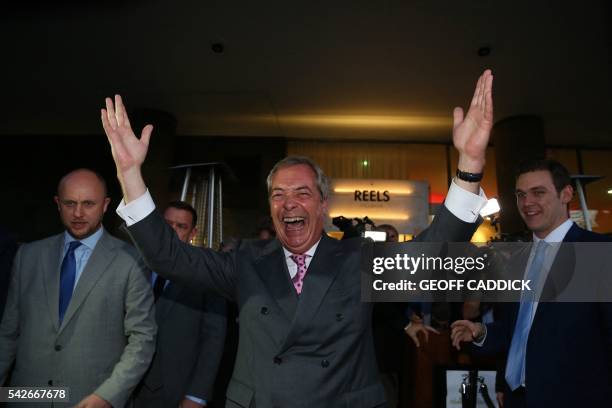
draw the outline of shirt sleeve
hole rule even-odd
[[[126,204],[123,198],[116,210],[117,213],[126,223],[128,227],[140,221],[145,218],[154,211],[155,205],[148,189],[144,194],[131,202]]]
[[[185,398],[186,398],[201,405],[207,405],[207,401],[203,399],[198,398],[194,396],[188,395],[186,395]]]
[[[474,341],[471,343],[479,347],[483,347],[483,346],[486,340],[487,334],[487,325],[485,324],[483,324],[483,328],[484,332],[481,339],[478,342]]]
[[[473,223],[478,219],[480,210],[483,208],[487,201],[486,196],[481,188],[478,195],[472,193],[458,186],[453,180],[450,187],[444,204],[449,211],[455,216],[464,222]]]

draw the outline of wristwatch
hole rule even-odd
[[[456,173],[456,177],[461,180],[468,182],[478,182],[482,180],[484,172],[479,173],[475,173],[465,172],[459,169],[457,169]]]
[[[479,325],[481,329],[479,334],[478,337],[474,338],[473,342],[476,343],[482,343],[486,336],[487,332],[486,325],[485,325],[481,323],[477,323],[477,325]]]

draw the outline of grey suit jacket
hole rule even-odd
[[[156,319],[158,326],[157,346],[155,355],[150,367],[138,388],[134,397],[136,407],[148,408],[152,406],[177,407],[185,395],[191,395],[208,401],[212,400],[213,390],[217,372],[223,352],[226,327],[226,306],[225,299],[211,294],[205,294],[201,291],[185,285],[170,283],[156,303]]]
[[[323,236],[308,269],[302,293],[298,298],[290,280],[282,248],[278,241],[265,242],[257,241],[243,242],[233,254],[197,250],[182,244],[156,211],[143,220],[129,227],[131,235],[151,267],[167,278],[192,284],[221,294],[237,302],[240,312],[240,326],[239,346],[234,373],[227,392],[227,407],[331,407],[371,408],[385,404],[383,388],[379,381],[371,329],[372,304],[361,302],[360,265],[363,239],[337,241]],[[422,238],[432,241],[463,241],[469,239],[477,224],[464,223],[443,208]]]
[[[12,363],[16,364],[11,376],[11,386],[53,386],[70,388],[70,404],[54,404],[53,407],[72,406],[91,393],[96,393],[117,408],[125,405],[132,391],[146,370],[154,352],[156,328],[153,310],[153,298],[146,270],[135,251],[127,244],[104,232],[89,259],[76,286],[61,326],[58,322],[60,258],[63,234],[58,235],[22,246],[16,256],[6,309],[0,325],[0,383],[5,381]],[[39,403],[35,407],[53,406]],[[15,406],[23,407],[28,406],[22,403]]]

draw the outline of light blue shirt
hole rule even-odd
[[[62,252],[60,258],[60,269],[64,258],[68,250],[70,242],[79,241],[83,244],[75,249],[76,273],[74,286],[75,288],[81,275],[93,251],[104,231],[104,227],[100,227],[95,233],[88,237],[81,240],[78,240],[71,235],[66,230],[64,234],[64,244],[62,248]]]

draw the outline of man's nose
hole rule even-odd
[[[83,214],[83,209],[82,204],[76,204],[74,208],[74,215],[77,217],[81,217]]]
[[[297,205],[296,200],[293,196],[289,196],[284,200],[283,207],[286,209],[292,209],[296,207]]]

